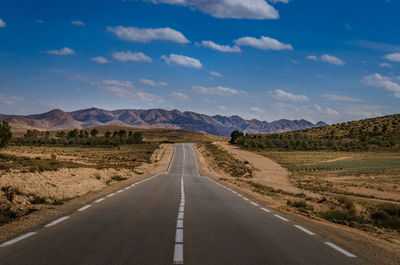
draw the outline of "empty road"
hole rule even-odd
[[[128,187],[92,202],[68,216],[56,220],[45,226],[0,245],[0,264],[47,264],[51,265],[60,264],[173,264],[214,265],[237,264],[241,265],[276,264],[366,264],[363,260],[332,242],[327,242],[320,236],[294,223],[275,212],[261,206],[205,177],[199,176],[194,150],[190,144],[177,144],[169,171]]]

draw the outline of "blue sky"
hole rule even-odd
[[[111,110],[125,108],[159,108],[189,110],[207,114],[233,115],[270,121],[283,118],[294,119],[307,119],[314,122],[321,120],[332,123],[396,113],[400,113],[400,41],[398,12],[400,5],[399,1],[377,0],[364,1],[312,0],[147,0],[117,0],[53,1],[3,0],[0,4],[0,114],[28,114],[44,112],[54,108],[70,111],[94,106]]]

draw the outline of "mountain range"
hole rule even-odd
[[[10,123],[13,131],[23,131],[27,129],[50,130],[81,128],[87,128],[105,125],[115,125],[142,128],[161,128],[180,129],[205,132],[211,134],[222,136],[229,136],[233,130],[239,130],[251,134],[260,134],[277,133],[305,129],[327,125],[323,121],[314,124],[306,120],[289,120],[283,119],[271,122],[261,121],[256,119],[246,120],[236,115],[228,117],[219,115],[211,116],[188,111],[182,112],[178,110],[150,109],[146,110],[142,109],[126,109],[110,111],[97,108],[91,108],[69,112],[65,112],[59,109],[55,109],[42,114],[28,115],[24,116],[20,115],[0,115],[0,121],[6,121]]]

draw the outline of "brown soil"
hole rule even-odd
[[[300,213],[285,204],[288,196],[279,195],[279,199],[254,192],[253,187],[243,182],[229,176],[218,168],[212,156],[202,147],[197,146],[195,149],[199,166],[200,175],[209,177],[252,199],[260,204],[271,208],[282,213],[294,222],[303,226],[321,236],[323,240],[335,242],[355,254],[362,257],[372,264],[399,264],[400,256],[400,238],[399,233],[392,231],[386,231],[382,229],[370,229],[370,227],[365,227],[366,232],[347,226],[331,223],[317,217]],[[217,143],[221,146],[225,147],[237,157],[245,158],[256,169],[260,165],[259,174],[254,177],[259,181],[280,186],[288,191],[292,191],[292,185],[288,184],[288,176],[286,172],[282,170],[265,157],[245,151],[241,152],[233,147],[226,144]],[[264,173],[266,175],[272,174],[273,178],[263,177]],[[269,173],[267,164],[272,169]],[[320,207],[324,207],[323,203]]]

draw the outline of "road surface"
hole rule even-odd
[[[173,264],[214,265],[303,264],[366,264],[363,260],[332,242],[327,242],[320,236],[296,224],[275,212],[261,206],[227,188],[199,175],[194,151],[190,144],[177,144],[168,172],[138,183],[99,199],[60,219],[0,245],[0,264],[47,264],[51,265],[60,264]]]

